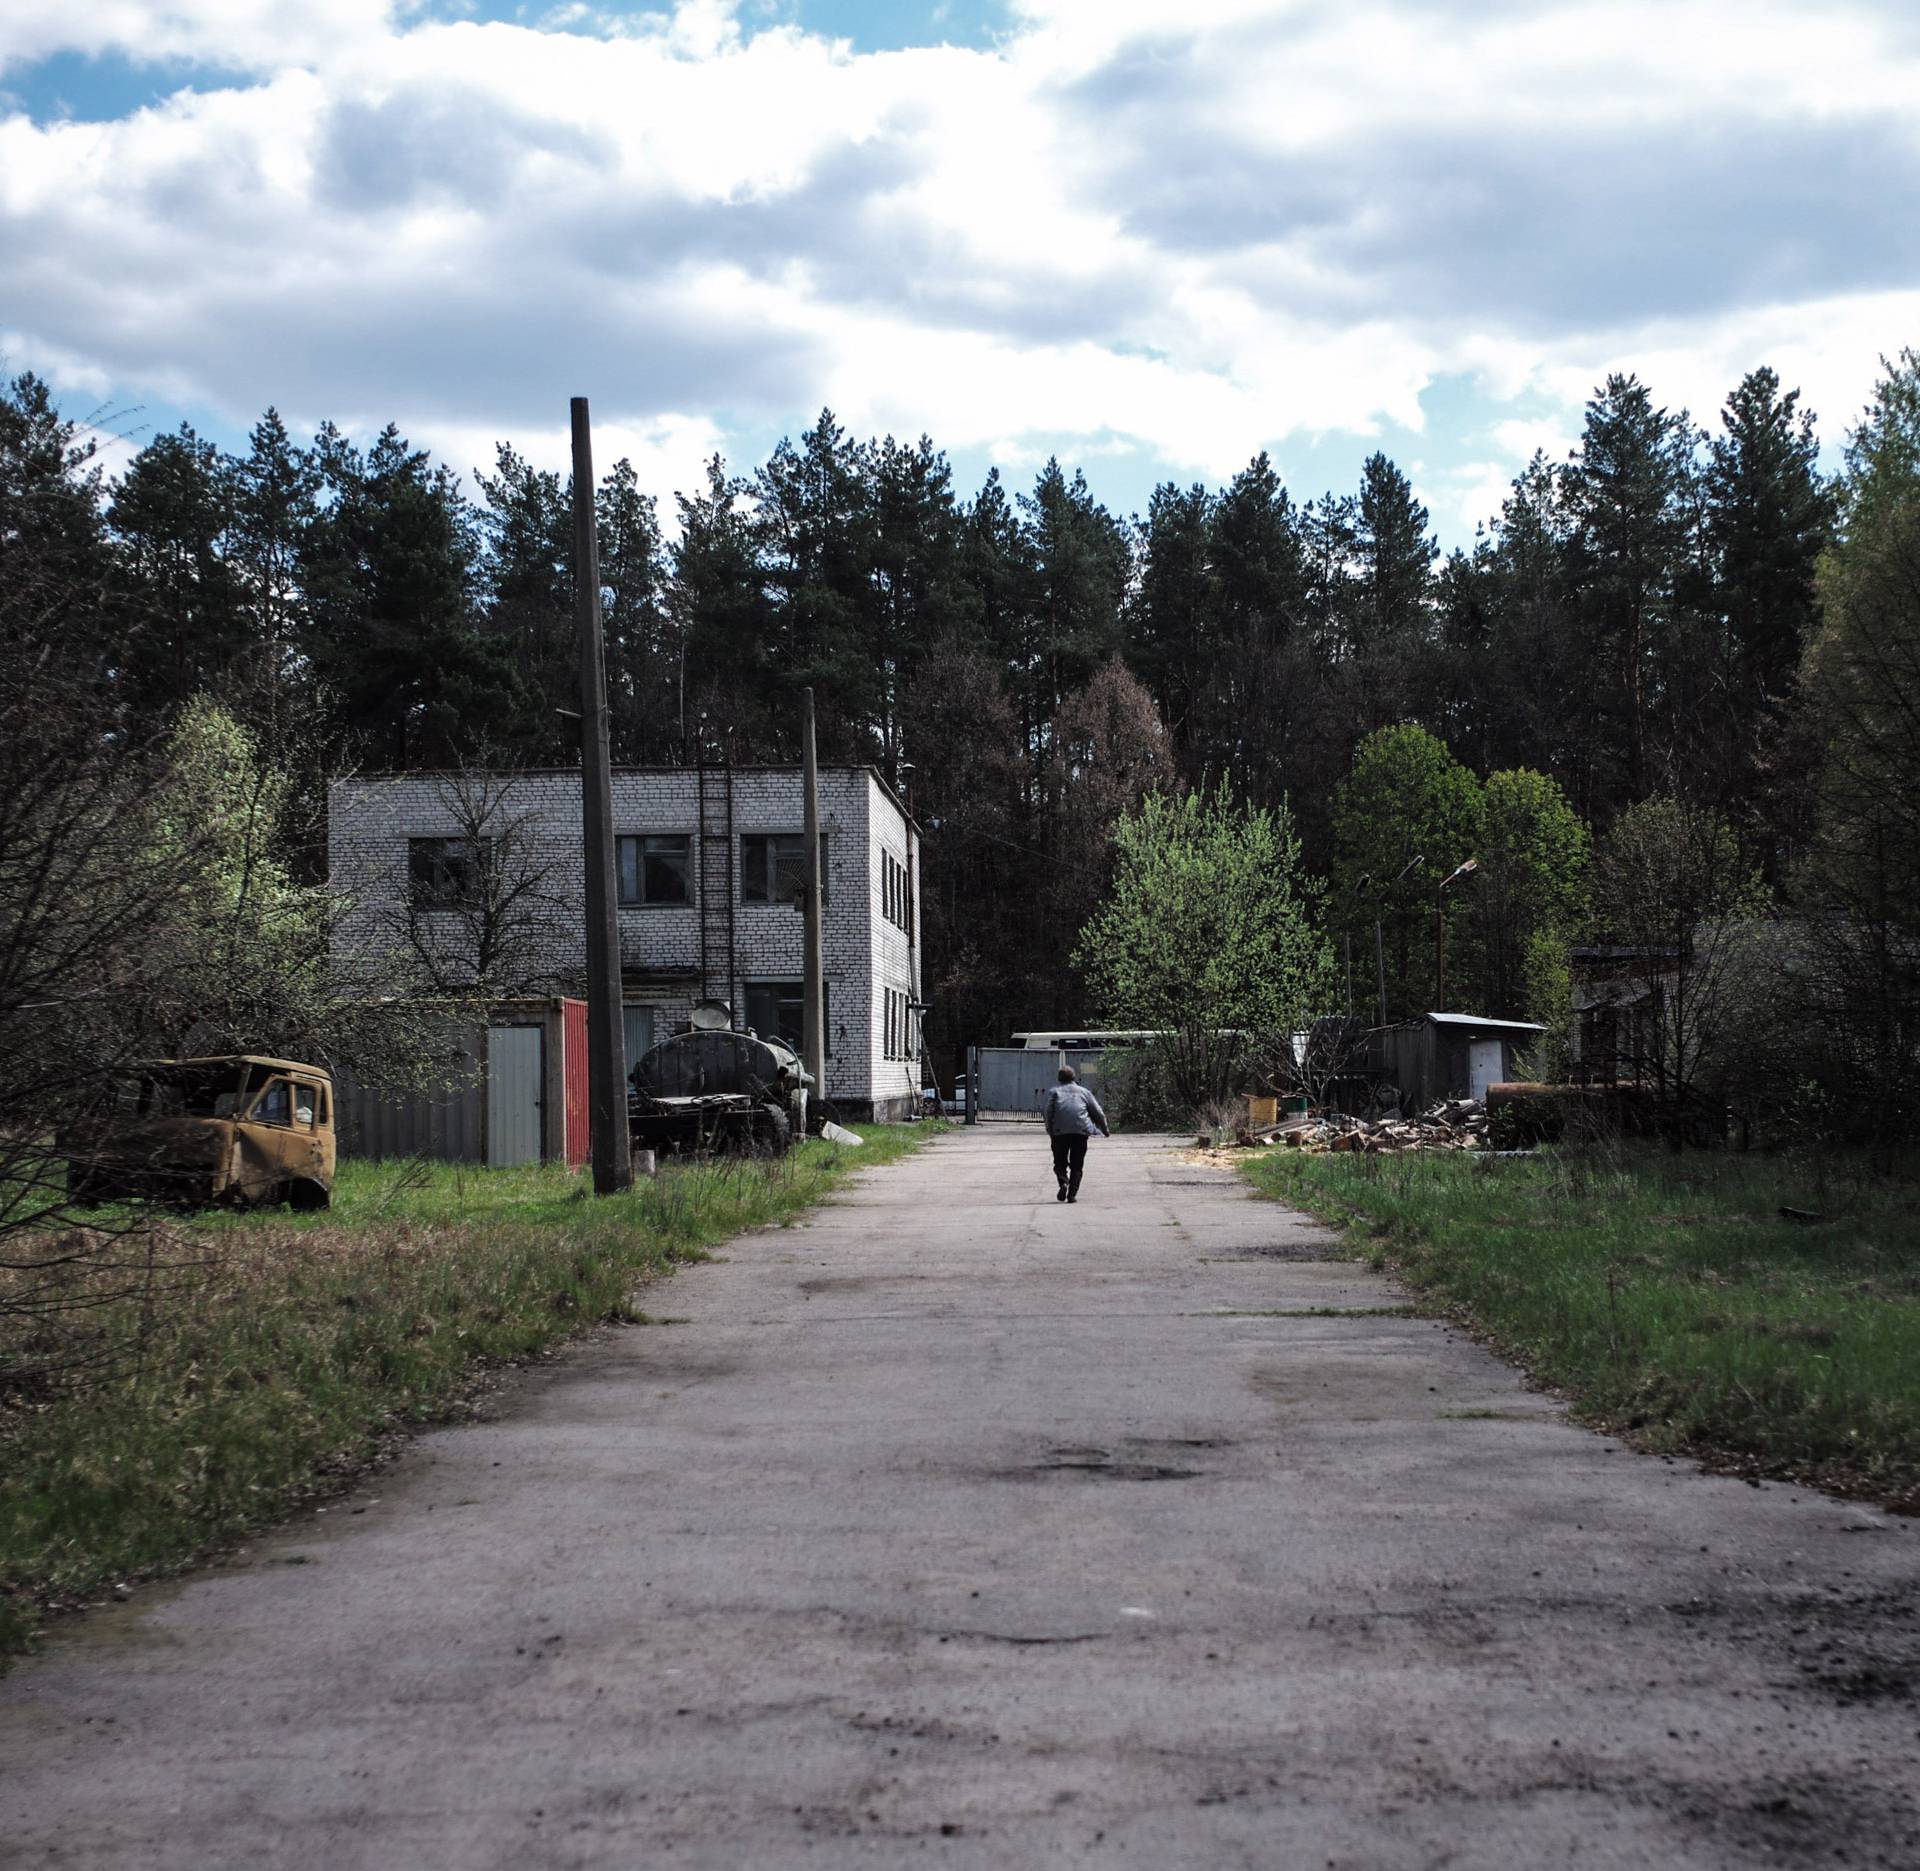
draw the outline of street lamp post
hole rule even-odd
[[[1436,886],[1435,906],[1436,928],[1436,1012],[1445,1012],[1444,939],[1444,891],[1453,881],[1477,871],[1477,859],[1468,858]]]
[[[1383,1027],[1387,1024],[1387,1002],[1380,892],[1375,892],[1375,921],[1376,959],[1379,1011],[1379,1025]],[[1420,868],[1424,860],[1422,855],[1415,854],[1392,881],[1395,887]]]
[[[1352,947],[1352,932],[1349,920],[1344,936],[1347,1014],[1351,1017],[1355,1011]],[[1371,874],[1363,872],[1354,884],[1354,896],[1356,904],[1366,897],[1371,888]]]

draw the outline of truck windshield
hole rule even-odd
[[[233,1068],[139,1070],[115,1085],[112,1109],[118,1115],[160,1118],[231,1116],[237,1105],[237,1073]]]

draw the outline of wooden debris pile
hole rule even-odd
[[[1239,1131],[1232,1141],[1242,1147],[1284,1146],[1312,1154],[1347,1152],[1390,1153],[1411,1150],[1475,1150],[1489,1147],[1488,1120],[1485,1108],[1467,1099],[1440,1101],[1421,1114],[1371,1119],[1328,1110],[1293,1116],[1274,1126]],[[1211,1138],[1198,1139],[1203,1146],[1211,1147]]]

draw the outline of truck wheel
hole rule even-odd
[[[323,1210],[330,1207],[330,1189],[319,1181],[311,1179],[299,1179],[286,1186],[286,1200],[289,1207],[297,1211]]]
[[[755,1154],[772,1157],[784,1154],[791,1145],[791,1124],[786,1112],[776,1107],[762,1104],[753,1113],[751,1133],[752,1147]]]

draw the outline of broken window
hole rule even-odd
[[[492,860],[492,840],[455,837],[422,837],[409,839],[409,877],[411,901],[416,909],[438,910],[466,908],[480,901]]]
[[[691,839],[689,835],[624,835],[617,839],[619,902],[624,907],[675,905],[691,903]]]
[[[744,834],[741,839],[741,902],[795,905],[804,889],[804,833]],[[822,902],[827,901],[827,834],[821,833],[819,841],[819,862]]]
[[[114,1085],[109,1103],[116,1116],[163,1118],[230,1116],[237,1106],[238,1068],[229,1064],[212,1066],[160,1068],[132,1075]]]

